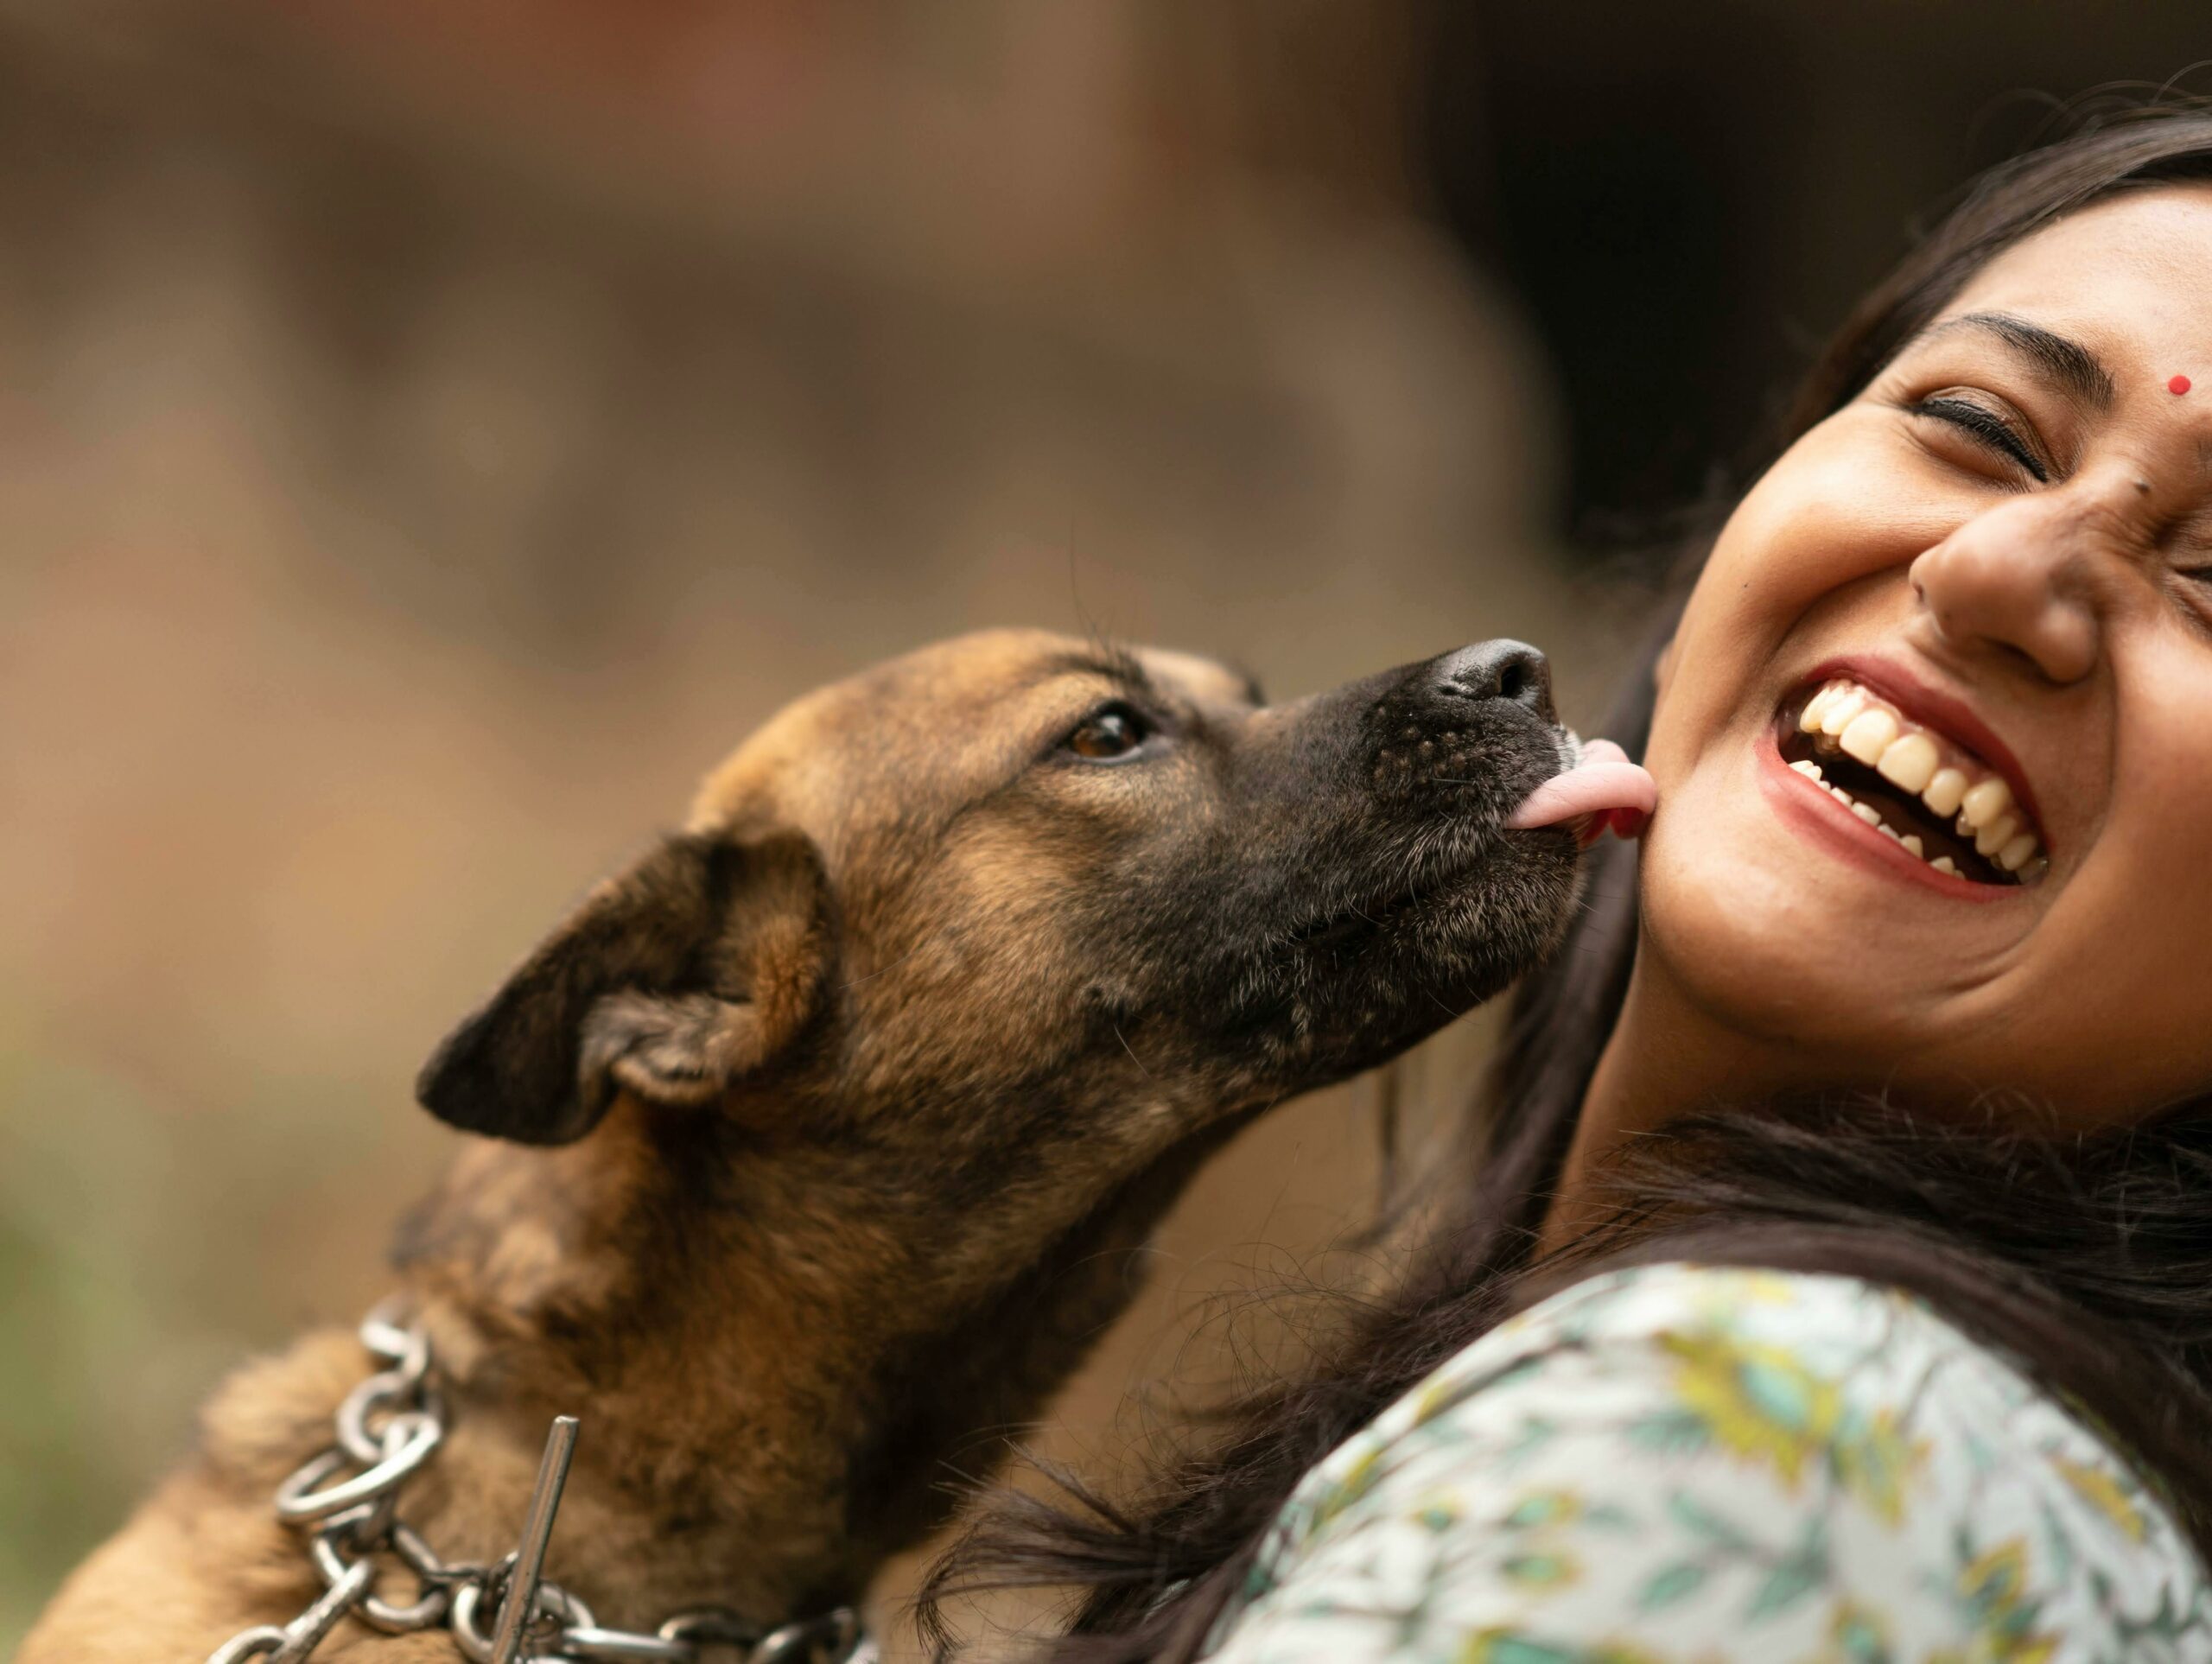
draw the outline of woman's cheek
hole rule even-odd
[[[1702,738],[1713,734],[1743,709],[1793,626],[1827,587],[1820,574],[1836,563],[1828,546],[1834,536],[1833,512],[1821,499],[1806,495],[1794,451],[1765,476],[1731,514],[1700,577],[1675,637],[1667,683],[1656,717],[1649,765],[1665,783],[1666,771],[1687,762]]]
[[[1740,716],[1754,692],[1782,693],[1764,671],[1802,672],[1817,653],[1810,644],[1798,663],[1783,655],[1789,638],[1809,622],[1850,625],[1871,579],[1903,576],[1915,557],[1942,537],[1965,509],[1956,494],[1923,477],[1929,460],[1876,422],[1884,412],[1852,406],[1808,434],[1746,495],[1725,527],[1694,591],[1677,638],[1664,717],[1675,733],[1710,732]],[[1764,722],[1770,711],[1751,711],[1749,720]],[[1655,743],[1656,767],[1669,760]]]
[[[1756,486],[1735,518],[1745,521],[1742,538],[1727,538],[1729,571],[1746,596],[1790,611],[1801,610],[1823,595],[1878,572],[1904,566],[1941,537],[1967,505],[1958,491],[1929,477],[1925,454],[1869,420],[1880,413],[1853,407],[1808,434]]]

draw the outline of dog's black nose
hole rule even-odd
[[[1437,689],[1446,695],[1473,700],[1503,699],[1523,707],[1549,723],[1557,723],[1548,660],[1541,651],[1522,642],[1502,638],[1464,647],[1435,661],[1433,670]]]

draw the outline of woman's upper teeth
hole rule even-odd
[[[1938,817],[1956,816],[1955,831],[1972,841],[1975,850],[2009,873],[2018,873],[2041,852],[2038,835],[2015,803],[2012,788],[1998,772],[1947,736],[1918,724],[1885,699],[1847,678],[1837,678],[1816,689],[1800,715],[1798,726],[1825,752],[1840,751],[1919,800]]]

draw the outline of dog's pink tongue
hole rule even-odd
[[[1615,743],[1599,739],[1585,743],[1579,765],[1538,786],[1506,822],[1512,829],[1549,827],[1585,816],[1607,817],[1595,823],[1600,830],[1607,822],[1627,835],[1639,828],[1656,806],[1656,789],[1653,778]]]

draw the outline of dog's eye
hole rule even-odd
[[[1089,761],[1113,761],[1127,758],[1139,749],[1153,730],[1141,714],[1127,704],[1119,702],[1105,706],[1088,715],[1063,741],[1065,749]]]

